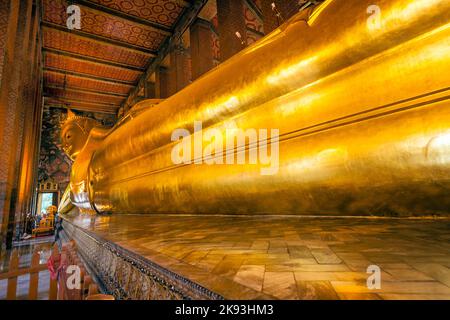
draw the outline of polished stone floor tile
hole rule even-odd
[[[432,281],[435,280],[431,277],[419,271],[412,269],[397,269],[385,268],[382,270],[384,270],[394,278],[394,279],[404,281]]]
[[[447,267],[443,265],[435,263],[429,264],[431,263],[425,263],[423,264],[413,264],[412,266],[416,269],[420,271],[434,279],[450,287],[450,268]]]
[[[339,293],[338,295],[341,300],[379,300],[383,299],[379,296],[381,295],[370,293],[349,293],[341,292],[343,293]]]
[[[312,254],[319,264],[340,264],[342,261],[333,251],[328,248],[322,248],[320,249],[312,249],[311,252]]]
[[[262,291],[264,279],[265,269],[265,265],[242,265],[238,270],[234,278],[234,281],[253,289],[257,291]]]
[[[347,281],[331,281],[331,283],[337,292],[342,292],[371,293],[369,292],[378,293],[388,293],[423,294],[450,295],[450,288],[440,283],[434,282],[422,282],[418,281],[414,282],[402,282],[404,281],[390,282],[386,281],[381,283],[381,289],[369,289],[363,282]]]
[[[279,299],[291,300],[299,298],[297,294],[296,281],[293,272],[267,272],[266,270],[264,278],[263,291],[264,292],[271,295]]]
[[[394,294],[386,293],[381,293],[378,295],[382,298],[380,299],[389,300],[449,300],[449,299],[448,295],[426,294],[398,294],[392,293]]]
[[[181,215],[117,215],[90,217],[82,216],[68,217],[73,223],[150,260],[228,298],[269,299],[392,299],[430,297],[450,299],[450,219],[344,218],[275,217],[271,216],[203,216]],[[381,270],[381,290],[367,289],[367,267],[376,264]]]
[[[339,299],[339,297],[331,285],[329,281],[305,281],[297,279],[297,286],[299,299],[306,300],[335,300]]]

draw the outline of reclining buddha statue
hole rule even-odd
[[[207,73],[184,89],[157,105],[152,101],[141,101],[140,106],[151,106],[134,116],[121,119],[113,128],[103,128],[91,120],[71,116],[63,126],[62,139],[65,150],[74,161],[71,174],[71,181],[64,205],[71,203],[86,212],[128,214],[259,214],[326,215],[387,215],[391,216],[448,215],[450,211],[450,32],[450,0],[378,0],[375,7],[372,0],[320,0],[288,20],[274,31]],[[229,149],[223,143],[234,129],[248,134]],[[182,161],[173,158],[183,153]],[[272,170],[267,174],[262,174],[269,166]],[[239,158],[244,161],[224,161]]]

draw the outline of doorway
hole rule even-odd
[[[38,197],[37,214],[40,215],[45,214],[47,208],[50,206],[55,205],[53,206],[58,206],[58,192],[40,192],[38,193]]]

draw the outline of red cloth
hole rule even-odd
[[[57,279],[59,270],[63,267],[62,264],[61,262],[60,264],[60,255],[57,256],[57,258],[56,260],[52,253],[49,258],[47,262],[47,266],[50,273],[51,279],[53,280]]]

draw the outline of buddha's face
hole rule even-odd
[[[93,126],[92,122],[88,120],[75,119],[67,122],[63,125],[61,132],[61,138],[62,146],[64,151],[68,156],[71,160],[75,160],[77,156],[83,148],[88,138],[89,133]]]

